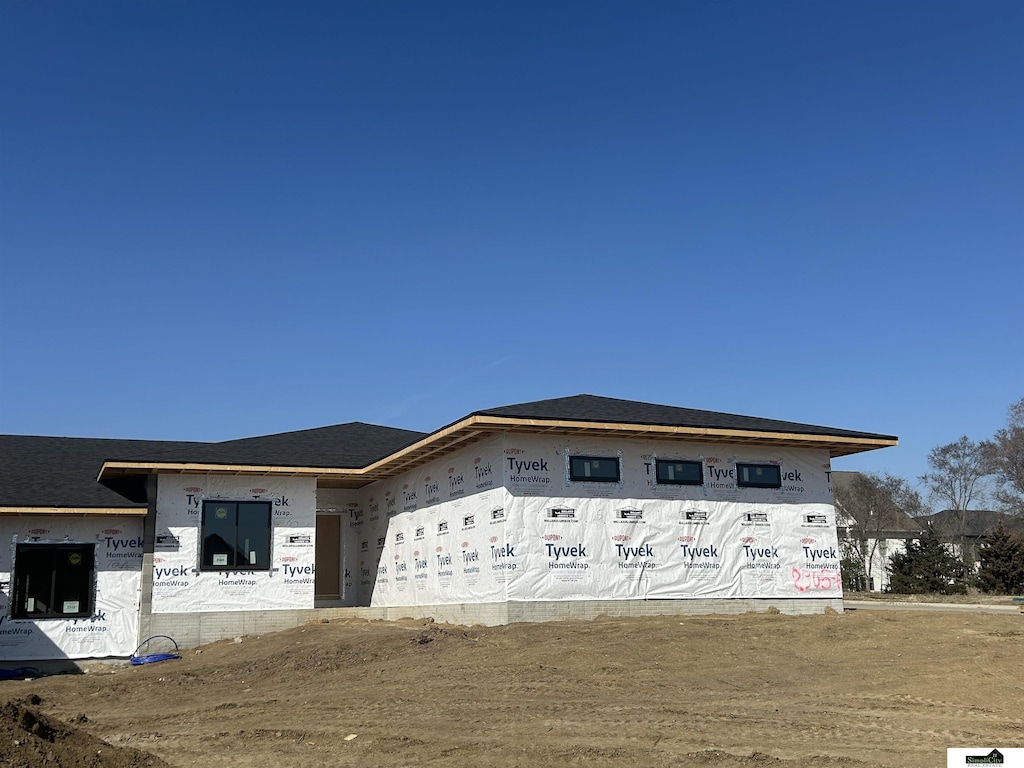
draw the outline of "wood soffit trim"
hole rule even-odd
[[[10,506],[8,507],[0,507],[0,515],[65,515],[70,516],[74,515],[83,516],[145,516],[147,512],[147,507],[119,508],[65,507],[26,507]]]

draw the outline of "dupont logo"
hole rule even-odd
[[[576,518],[576,510],[569,508],[552,508],[548,510],[548,519],[571,520]]]
[[[719,457],[705,457],[704,461],[709,464],[713,464],[722,462],[722,459]]]
[[[415,549],[413,553],[414,557],[418,557],[420,555],[420,551]]]
[[[49,529],[37,528],[32,529],[28,529],[28,533],[34,535],[40,535],[45,534],[50,532]]]
[[[747,522],[761,522],[765,523],[768,522],[768,514],[765,512],[748,512],[744,514],[743,519]]]
[[[986,755],[969,755],[965,756],[965,764],[979,764],[1000,765],[1004,764],[1004,757],[998,749],[994,749]]]
[[[156,564],[162,563],[165,561],[164,558],[156,557],[154,557],[153,562]]]
[[[252,488],[248,491],[254,495],[261,495],[267,493],[268,489],[264,488]]]
[[[461,546],[464,550],[465,549],[469,547],[469,543],[468,541],[465,541],[461,542]]]
[[[611,540],[617,542],[622,542],[629,541],[631,537],[627,535],[623,534],[619,534],[611,537]]]
[[[292,556],[288,556],[280,558],[281,562],[285,562],[289,563],[294,562],[299,558]]]
[[[694,536],[687,535],[678,537],[678,541],[685,543],[690,543],[696,540]]]
[[[503,520],[505,519],[505,515],[504,508],[500,507],[492,510],[490,516],[492,521]]]
[[[394,560],[397,561],[400,559],[400,555],[396,554],[394,556]]]
[[[407,483],[406,484],[402,484],[404,485],[402,486],[403,490],[407,490],[409,486]]]
[[[454,474],[456,470],[457,469],[453,466],[448,468],[447,473],[450,475]]]
[[[750,536],[741,538],[741,543],[746,544],[750,544],[755,542],[757,540],[753,537],[748,537]]]
[[[186,493],[197,493],[202,492],[202,487],[191,486],[190,487],[186,487],[182,490]]]
[[[355,502],[351,502],[346,505],[350,509],[357,509],[359,506],[359,504]]]
[[[807,537],[800,539],[800,543],[805,544],[811,544],[815,542],[814,538]]]
[[[506,448],[504,451],[505,455],[515,456],[523,454],[525,452],[523,449],[513,448]]]
[[[468,527],[474,525],[475,516],[472,513],[463,517],[463,526]]]
[[[292,544],[312,544],[312,538],[310,534],[292,534],[287,536],[287,543]]]
[[[555,534],[547,534],[543,536],[543,541],[558,541],[562,539],[562,536]]]
[[[475,458],[474,459],[474,463],[475,465],[480,464],[481,460],[481,457],[477,457]]]
[[[626,520],[643,520],[643,513],[641,509],[631,509],[627,508],[625,509],[621,509],[616,512],[617,519]]]
[[[425,483],[429,483],[431,480],[431,476],[426,476],[424,481]]]
[[[823,514],[806,514],[804,517],[806,523],[811,524],[827,524],[827,516]]]
[[[105,529],[101,532],[107,535],[116,535],[121,533],[121,529],[116,529],[110,528],[112,529]]]
[[[708,517],[708,513],[706,511],[698,510],[688,510],[684,513],[686,521],[707,521]]]
[[[498,537],[496,536],[492,536],[491,538],[490,536],[489,542],[493,544],[497,542],[498,541]]]
[[[439,546],[434,550],[438,553],[444,552],[443,551],[443,547]]]

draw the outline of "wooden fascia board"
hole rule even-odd
[[[145,516],[148,509],[144,507],[122,508],[63,507],[0,507],[0,515],[74,515],[97,516]]]
[[[364,470],[340,468],[299,467],[291,466],[217,464],[201,463],[145,462],[109,461],[104,463],[97,478],[99,480],[105,476],[114,476],[118,474],[149,474],[161,472],[180,474],[224,474],[247,475],[283,475],[317,477],[325,475],[338,476],[359,475]],[[126,470],[119,473],[115,470]]]

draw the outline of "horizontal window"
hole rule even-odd
[[[615,457],[570,456],[570,481],[607,482],[620,482],[620,474],[619,459]]]
[[[81,618],[92,616],[93,610],[95,544],[63,544],[20,544],[16,547],[14,569],[14,590],[11,616],[15,619]]]
[[[781,469],[779,465],[759,464],[736,464],[738,487],[767,488],[781,488]]]
[[[268,570],[270,566],[271,517],[272,511],[271,502],[255,501],[216,501],[204,501],[202,510],[201,557],[201,570]]]
[[[666,460],[656,459],[656,484],[683,485],[703,485],[703,465],[701,461]]]

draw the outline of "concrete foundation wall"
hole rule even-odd
[[[175,639],[182,649],[235,637],[278,631],[323,619],[334,620],[350,618],[373,620],[394,620],[404,618],[431,618],[440,623],[495,626],[512,623],[569,620],[591,620],[602,616],[623,617],[678,615],[738,614],[752,612],[765,612],[772,608],[789,615],[821,614],[829,608],[842,613],[842,599],[751,599],[618,601],[577,601],[517,602],[395,607],[349,607],[286,611],[225,612],[198,614],[156,614],[149,617],[150,635],[167,635]]]

